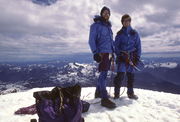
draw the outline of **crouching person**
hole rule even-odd
[[[126,75],[127,77],[127,94],[130,99],[138,99],[138,96],[134,94],[133,86],[134,84],[134,67],[138,62],[140,58],[141,54],[141,41],[139,35],[136,30],[134,30],[131,26],[131,17],[128,15],[126,14],[122,16],[121,21],[121,22],[123,26],[117,34],[115,38],[115,48],[116,58],[117,70],[117,74],[114,79],[114,97],[115,99],[119,98],[120,90],[121,84],[122,86],[122,82],[124,79]]]
[[[106,7],[103,7],[101,11],[100,16],[95,16],[94,21],[90,28],[89,40],[89,44],[92,52],[94,55],[94,59],[99,65],[98,69],[100,73],[97,83],[96,88],[95,94],[95,98],[100,97],[101,99],[101,105],[108,108],[115,108],[116,106],[108,97],[107,91],[106,88],[106,82],[108,70],[110,69],[112,57],[114,51],[113,42],[113,34],[111,28],[111,24],[109,21],[110,13],[110,9]]]

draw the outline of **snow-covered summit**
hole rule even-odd
[[[83,117],[84,117],[86,122],[100,122],[98,121],[105,122],[179,122],[180,118],[180,95],[168,93],[158,92],[147,90],[139,89],[135,89],[135,93],[140,97],[137,101],[128,99],[125,92],[118,100],[111,99],[117,104],[117,108],[113,110],[110,110],[105,108],[100,105],[100,99],[94,99],[94,93],[95,89],[96,88],[92,87],[90,88],[82,88],[81,97],[83,99],[87,101],[92,104],[91,105],[89,111],[85,113],[83,113]],[[0,96],[0,107],[2,111],[0,113],[0,122],[26,122],[30,121],[30,119],[34,118],[38,118],[38,116],[36,115],[26,115],[24,116],[14,115],[14,113],[18,108],[29,106],[35,103],[35,99],[33,97],[33,92],[37,91],[46,90],[50,90],[53,88],[51,87],[47,88],[35,88],[27,91],[9,94]],[[109,92],[112,97],[113,95],[113,90],[112,88],[107,90]]]

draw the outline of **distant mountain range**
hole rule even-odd
[[[80,83],[84,86],[95,86],[98,76],[97,68],[96,63],[82,63],[62,61],[52,61],[47,63],[39,64],[41,63],[33,64],[0,64],[0,88],[1,94],[7,91],[15,91],[33,88],[36,87],[46,87],[62,85],[66,86],[71,84]],[[146,62],[145,69],[141,72],[136,72],[135,81],[135,87],[139,88],[143,88],[153,90],[168,92],[180,94],[180,81],[179,83],[180,75],[180,63],[172,62],[158,62],[154,63],[153,61],[149,62],[150,61],[143,61]],[[112,81],[111,72],[109,72],[108,77],[108,85],[113,87]],[[126,85],[125,81],[122,85]],[[113,73],[113,77],[116,75]]]
[[[57,2],[57,0],[32,0],[32,2],[40,5],[51,5]]]

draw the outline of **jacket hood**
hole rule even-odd
[[[106,22],[102,16],[96,15],[95,15],[93,19],[95,23],[98,22],[100,22],[106,25],[111,26],[111,22],[110,21]]]
[[[118,35],[122,33],[129,34],[133,35],[136,34],[136,30],[135,30],[130,26],[126,27],[122,27],[117,33],[117,35]]]

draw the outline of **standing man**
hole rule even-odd
[[[114,97],[115,99],[119,98],[120,88],[122,84],[123,79],[125,78],[125,73],[127,77],[127,85],[128,91],[127,89],[127,94],[130,99],[138,99],[138,96],[134,94],[133,86],[134,82],[134,66],[136,66],[141,56],[141,41],[139,35],[136,30],[134,30],[131,26],[131,17],[127,14],[126,14],[122,16],[121,21],[121,22],[123,26],[117,34],[115,40],[115,51],[116,55],[117,73],[116,77],[114,79],[114,87],[115,85],[114,92]]]
[[[96,88],[95,94],[95,98],[100,97],[101,99],[101,105],[108,108],[114,108],[117,106],[110,100],[109,100],[106,88],[106,82],[108,70],[109,70],[111,65],[111,61],[113,57],[114,48],[113,45],[113,34],[111,28],[111,23],[109,22],[110,14],[110,10],[109,8],[104,6],[101,11],[100,14],[100,16],[95,16],[94,21],[90,28],[89,40],[89,44],[92,52],[94,56],[93,57],[96,62],[100,64],[99,65],[98,69],[100,73],[97,83]]]

